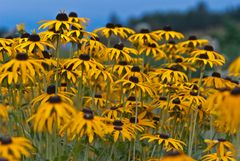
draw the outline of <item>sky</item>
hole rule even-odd
[[[206,2],[210,10],[217,11],[221,11],[239,6],[240,6],[240,0],[118,0],[120,1],[112,0],[43,0],[39,1],[33,0],[0,0],[1,7],[0,12],[0,27],[14,28],[16,24],[23,23],[26,25],[27,30],[31,31],[39,26],[37,23],[38,21],[43,20],[55,19],[56,14],[60,11],[64,11],[67,13],[74,11],[78,13],[79,17],[86,17],[91,19],[88,29],[91,30],[98,27],[104,26],[109,20],[109,15],[113,13],[117,14],[123,21],[130,17],[135,16],[140,16],[144,13],[147,13],[157,11],[167,12],[174,11],[184,11],[195,6],[202,1]]]

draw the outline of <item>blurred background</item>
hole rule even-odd
[[[91,19],[86,30],[91,31],[96,28],[104,26],[109,22],[118,23],[138,30],[142,28],[159,29],[166,25],[170,25],[174,30],[183,32],[188,38],[188,35],[195,35],[199,38],[207,38],[215,48],[217,50],[225,55],[229,64],[234,58],[240,55],[240,0],[129,0],[114,1],[112,0],[59,0],[43,0],[39,1],[29,0],[12,0],[8,1],[4,0],[0,0],[1,5],[0,16],[0,37],[10,36],[16,29],[16,24],[24,23],[28,32],[31,32],[39,26],[37,23],[41,20],[55,19],[56,14],[61,11],[65,11],[67,13],[74,11],[78,13],[79,17],[86,17]]]

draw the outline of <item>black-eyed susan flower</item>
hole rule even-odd
[[[121,116],[125,113],[131,114],[132,113],[131,110],[127,109],[123,107],[113,106],[112,106],[108,109],[104,109],[103,113],[102,111],[102,116],[104,116],[110,119],[112,119],[116,120],[120,118],[120,116]]]
[[[28,80],[28,74],[34,79],[36,75],[41,76],[43,73],[44,75],[44,69],[40,63],[40,62],[35,59],[29,58],[29,56],[25,53],[18,53],[14,59],[12,59],[6,63],[2,65],[1,70],[0,68],[0,73],[3,73],[7,71],[12,71],[13,77],[17,77],[24,83],[26,83]],[[19,77],[17,76],[18,72],[19,72],[21,76]]]
[[[71,22],[76,23],[80,23],[82,26],[87,25],[87,24],[89,20],[88,18],[80,17],[77,16],[79,15],[75,12],[70,12],[68,16],[68,20]]]
[[[235,85],[235,84],[228,80],[221,78],[221,74],[217,72],[213,72],[212,75],[213,76],[204,77],[203,80],[203,85],[206,87],[214,88],[218,89],[222,89],[227,88],[232,89]]]
[[[54,85],[50,85],[49,87],[48,85],[46,92],[34,98],[31,103],[34,108],[36,104],[40,103],[40,105],[41,105],[47,102],[51,97],[55,96],[56,92],[56,86]],[[61,98],[61,100],[62,100],[71,104],[73,103],[71,99],[69,98],[74,95],[73,94],[68,92],[62,91],[58,91],[57,96]]]
[[[80,53],[79,58],[67,59],[65,63],[63,65],[67,67],[68,69],[71,65],[72,66],[72,70],[79,69],[85,70],[88,71],[93,68],[94,69],[98,67],[100,69],[104,68],[103,67],[103,65],[99,63],[92,58],[91,59],[89,54],[81,54]]]
[[[29,157],[34,150],[33,145],[32,147],[31,141],[23,137],[12,137],[4,136],[0,138],[0,156],[10,156],[17,159],[20,159],[22,156]]]
[[[167,25],[168,26],[164,26],[162,30],[158,30],[153,32],[163,39],[165,39],[167,41],[170,39],[176,39],[174,38],[179,39],[183,39],[184,37],[184,35],[183,34],[179,32],[173,31],[171,27]]]
[[[224,56],[214,51],[213,47],[209,45],[208,45],[203,48],[205,49],[200,50],[196,50],[191,53],[191,58],[189,58],[185,59],[189,62],[193,63],[197,65],[207,65],[207,64],[211,67],[213,67],[213,65],[220,66],[221,66],[225,63],[225,59]]]
[[[75,27],[72,27],[70,31],[68,31],[67,36],[70,37],[73,42],[78,43],[81,38],[82,40],[83,36],[84,38],[88,38],[92,36],[93,34],[82,29],[79,29]]]
[[[196,70],[190,63],[186,62],[185,62],[183,57],[179,57],[175,59],[174,62],[168,63],[163,64],[163,66],[169,68],[176,69],[180,71],[185,71],[189,70],[192,71],[196,71]]]
[[[150,77],[153,79],[156,78],[160,81],[164,83],[171,83],[184,82],[188,80],[188,78],[186,74],[182,72],[177,70],[174,68],[167,69],[165,68],[166,69],[161,68],[163,69],[158,69],[155,71],[150,73]]]
[[[25,49],[26,51],[26,52],[30,53],[39,54],[40,57],[44,57],[42,53],[44,50],[45,52],[46,47],[54,49],[56,48],[50,43],[46,41],[40,39],[42,38],[38,35],[39,34],[34,33],[32,34],[31,34],[26,42],[23,42],[17,46],[16,45],[16,49],[20,48],[21,49]]]
[[[131,72],[132,65],[131,65],[126,61],[119,61],[116,65],[113,66],[113,69],[112,67],[108,69],[110,70],[113,70],[113,73],[117,74],[118,76],[122,76],[126,74]]]
[[[180,42],[179,45],[185,47],[200,47],[204,46],[208,44],[208,40],[204,39],[198,39],[197,36],[193,35],[190,35],[187,41]]]
[[[128,126],[129,125],[119,120],[115,120],[115,122],[114,120],[111,126],[110,124],[108,128],[109,134],[111,134],[113,136],[114,142],[121,141],[125,142],[126,140],[130,141],[134,139],[135,139],[135,132],[133,128],[132,130],[132,128]]]
[[[159,37],[156,33],[152,32],[151,32],[147,29],[141,29],[139,33],[136,33],[132,35],[128,38],[129,41],[133,43],[138,45],[151,44],[155,43],[161,39],[161,37]]]
[[[111,77],[113,77],[111,73],[105,68],[100,69],[96,68],[97,69],[90,69],[93,71],[89,71],[87,74],[89,79],[90,78],[93,82],[96,82],[100,80],[107,81],[112,83],[113,82],[113,78]]]
[[[234,153],[235,152],[235,148],[234,148],[233,144],[225,139],[221,138],[220,138],[216,140],[210,140],[206,139],[205,142],[207,144],[207,148],[203,151],[207,152],[213,149],[215,149],[220,156],[225,156],[226,153],[230,151],[230,152]]]
[[[141,46],[139,50],[139,54],[146,54],[148,57],[151,53],[155,58],[157,56],[160,60],[160,58],[164,58],[166,57],[166,53],[165,55],[164,51],[162,51],[157,43],[148,43],[148,44]]]
[[[183,151],[183,146],[185,146],[187,145],[183,142],[182,141],[171,138],[170,137],[169,135],[165,134],[154,134],[156,135],[148,134],[144,134],[140,139],[140,140],[147,139],[148,139],[149,144],[151,142],[157,141],[156,142],[157,144],[162,145],[165,150],[168,151],[175,150],[179,151]]]
[[[86,99],[85,104],[87,107],[91,107],[93,106],[97,108],[97,107],[102,108],[106,106],[106,104],[107,100],[104,98],[103,98],[102,94],[98,93],[100,94],[97,93],[93,96],[95,97],[83,97]]]
[[[104,37],[108,38],[112,35],[113,35],[123,38],[127,38],[130,34],[134,34],[135,33],[132,29],[124,27],[120,26],[122,25],[118,25],[111,23],[107,23],[105,27],[102,27],[94,30],[93,32],[96,33],[101,33]]]
[[[201,159],[203,161],[236,161],[236,159],[234,157],[233,153],[230,151],[227,152],[223,155],[225,156],[221,156],[217,153],[213,153],[204,155]]]
[[[166,155],[159,159],[150,159],[147,161],[197,161],[192,158],[183,153],[181,153],[177,151],[173,151],[166,154]]]
[[[240,62],[240,57],[239,57],[235,59],[230,65],[228,69],[229,75],[234,76],[240,76],[240,64],[239,66]]]
[[[84,108],[82,112],[78,112],[68,123],[64,125],[60,132],[61,133],[62,133],[66,130],[68,136],[70,140],[77,138],[77,139],[81,139],[82,137],[87,136],[88,138],[88,142],[91,143],[92,143],[96,135],[100,137],[101,138],[103,138],[106,133],[107,128],[104,122],[104,118],[97,116],[95,116],[92,110]]]
[[[112,47],[114,48],[107,48],[105,52],[107,58],[109,58],[109,60],[119,61],[120,60],[125,60],[129,62],[133,61],[132,60],[131,54],[137,55],[138,53],[138,51],[136,49],[125,47],[124,44],[120,43],[121,44],[116,44]]]
[[[138,78],[139,77],[134,76],[130,76],[128,80],[124,79],[119,80],[114,83],[118,84],[122,84],[123,86],[124,89],[125,87],[128,91],[132,91],[131,90],[136,92],[140,92],[140,91],[145,94],[147,94],[151,96],[154,96],[156,92],[155,92],[154,88],[152,88],[148,82],[140,82]]]
[[[58,32],[62,33],[64,30],[70,30],[70,27],[73,26],[79,29],[80,29],[84,27],[82,24],[75,22],[73,22],[69,21],[69,18],[67,14],[63,12],[58,14],[57,15],[55,20],[44,20],[40,21],[40,23],[44,23],[37,29],[41,30],[40,29],[50,28],[48,27],[54,28],[55,31]]]
[[[150,80],[148,75],[143,72],[139,66],[135,65],[131,67],[131,71],[126,73],[122,78],[124,79],[128,79],[132,76],[138,77],[139,81],[144,82],[149,82],[150,84]]]
[[[55,126],[56,129],[59,129],[73,117],[76,113],[75,109],[69,104],[63,101],[60,96],[56,95],[54,95],[49,98],[47,102],[39,106],[36,113],[31,116],[28,120],[29,121],[33,121],[33,125],[34,131],[36,131],[41,132],[47,130],[51,134],[54,128],[53,126]]]
[[[100,42],[99,38],[95,35],[96,36],[91,36],[90,39],[83,38],[80,40],[81,46],[81,51],[85,52],[83,53],[88,53],[94,58],[101,58],[101,57],[104,53],[106,49],[106,46],[102,43]]]

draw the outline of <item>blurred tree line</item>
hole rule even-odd
[[[166,25],[170,25],[174,30],[183,32],[188,35],[193,33],[201,36],[208,35],[218,40],[219,45],[219,49],[221,52],[226,54],[227,62],[230,63],[236,56],[240,56],[240,6],[230,9],[228,9],[223,12],[213,12],[209,10],[207,6],[204,2],[200,2],[197,6],[185,12],[173,12],[163,13],[159,12],[149,13],[137,18],[128,18],[127,26],[134,28],[139,24],[144,23],[148,24],[151,28],[153,30],[159,29]],[[115,14],[114,20],[119,20]]]

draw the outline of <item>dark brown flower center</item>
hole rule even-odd
[[[122,25],[120,24],[115,24],[115,27],[122,27]]]
[[[155,116],[154,118],[153,116],[153,120],[156,121],[160,121],[160,118]]]
[[[102,98],[102,95],[100,94],[95,94],[95,96],[93,97],[98,98]]]
[[[77,13],[75,12],[70,12],[69,15],[69,17],[78,17]]]
[[[176,42],[172,40],[168,42],[168,44],[175,45],[176,43]]]
[[[166,31],[172,31],[172,28],[168,25],[167,25],[163,27],[163,30]]]
[[[56,20],[61,21],[68,21],[68,17],[66,13],[59,13],[58,15],[57,13]]]
[[[111,23],[107,23],[106,26],[106,28],[113,28],[111,29],[115,28],[115,24]]]
[[[142,29],[141,28],[140,33],[148,33],[151,32],[147,29]]]
[[[56,92],[56,88],[55,85],[51,85],[47,87],[47,94],[54,94]]]
[[[13,143],[12,142],[12,141],[11,137],[6,137],[8,136],[4,137],[1,137],[0,140],[1,144],[6,145]]]
[[[209,45],[206,45],[204,48],[204,50],[210,51],[214,51],[214,50],[213,46]]]
[[[93,113],[84,113],[84,119],[91,120],[95,117],[94,116]]]
[[[82,112],[87,113],[92,113],[93,115],[93,111],[91,109],[87,108],[83,108],[82,111]]]
[[[152,43],[150,43],[149,42],[148,47],[155,48],[157,47],[156,44]]]
[[[132,117],[128,120],[132,123],[135,123],[135,119],[137,124],[139,122],[138,117],[136,121],[136,117]]]
[[[197,36],[193,35],[189,36],[188,40],[197,40]]]
[[[121,120],[115,120],[113,123],[114,126],[122,126],[123,124]]]
[[[159,133],[159,137],[163,139],[168,139],[169,137],[169,135],[161,133],[160,135]]]
[[[182,58],[178,58],[174,61],[177,63],[179,63],[183,62],[183,59]]]
[[[40,36],[37,34],[32,34],[29,36],[29,40],[33,42],[37,42],[40,41]]]
[[[172,102],[174,104],[181,104],[181,102],[179,98],[175,98]]]
[[[121,42],[120,44],[115,44],[114,47],[115,48],[119,50],[123,50],[124,46]]]
[[[164,96],[160,96],[159,99],[160,100],[166,101],[167,99],[168,98]]]
[[[201,54],[200,53],[199,58],[204,59],[208,59],[209,58],[207,54]]]
[[[86,61],[89,61],[90,60],[90,56],[87,54],[81,54],[79,57],[79,59]]]
[[[228,140],[225,140],[227,139],[221,138],[216,139],[220,142],[224,142]]]
[[[16,59],[22,61],[28,60],[28,55],[25,53],[19,53],[16,55]]]
[[[127,101],[136,101],[136,97],[135,96],[132,96],[128,97]]]
[[[140,67],[138,66],[133,66],[131,69],[132,72],[140,72]]]
[[[30,34],[26,32],[22,34],[21,37],[22,38],[29,38],[30,36]]]
[[[61,102],[61,98],[57,95],[53,96],[51,96],[48,101],[48,102],[53,103],[60,103]]]
[[[240,95],[240,87],[235,87],[231,92],[232,95]]]
[[[130,81],[134,83],[138,83],[139,81],[138,77],[134,76],[132,76],[129,78],[129,82]]]
[[[117,64],[124,66],[129,64],[125,61],[119,61],[119,63]]]
[[[212,75],[214,77],[216,77],[221,78],[221,74],[217,72],[213,72]]]

